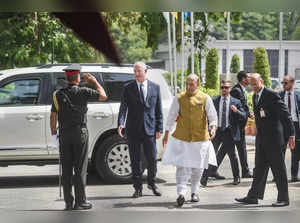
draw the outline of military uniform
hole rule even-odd
[[[87,126],[87,103],[89,99],[98,99],[100,95],[99,95],[98,91],[84,87],[80,87],[76,85],[70,84],[66,88],[53,92],[53,102],[51,112],[55,112],[58,114],[59,132],[59,147],[62,166],[62,179],[64,198],[66,204],[73,204],[74,198],[72,194],[72,183],[73,181],[75,192],[75,207],[87,201],[85,192],[86,178],[88,159],[88,138],[89,138]],[[74,75],[79,67],[74,65],[66,68],[66,75]],[[74,171],[74,177],[73,174],[73,169]]]

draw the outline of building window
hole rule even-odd
[[[284,71],[284,75],[288,75],[288,50],[285,50],[285,56],[284,54],[285,58]]]
[[[268,58],[270,67],[270,71],[271,77],[278,77],[279,73],[279,50],[267,50]]]
[[[244,70],[245,71],[249,73],[253,73],[253,61],[254,63],[253,50],[251,49],[247,49],[243,50]]]
[[[227,73],[227,69],[226,71],[227,65],[226,67],[227,63],[227,51],[228,50],[224,49],[222,51],[222,73]]]

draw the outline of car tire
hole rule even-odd
[[[128,143],[126,138],[122,138],[116,134],[111,136],[110,136],[104,140],[101,144],[99,148],[97,148],[96,155],[94,162],[95,168],[97,172],[102,179],[105,183],[114,184],[132,183],[132,177],[131,164],[130,160]],[[142,154],[142,174],[147,166],[143,153]]]

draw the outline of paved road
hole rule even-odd
[[[200,214],[204,216],[223,214],[230,216],[238,214],[245,214],[251,218],[252,214],[264,212],[266,215],[272,213],[280,213],[280,217],[284,213],[291,213],[296,214],[300,213],[300,183],[289,183],[291,206],[282,208],[272,208],[271,204],[276,200],[277,192],[275,184],[271,182],[272,176],[270,172],[269,179],[266,189],[265,200],[261,201],[259,205],[250,205],[246,206],[234,202],[234,198],[244,196],[247,192],[251,184],[252,179],[242,179],[242,183],[236,186],[231,184],[232,180],[232,176],[228,157],[226,157],[221,167],[219,172],[226,176],[226,180],[210,180],[206,188],[200,187],[200,202],[195,204],[188,202],[181,208],[176,208],[175,203],[176,197],[175,168],[171,166],[163,166],[160,162],[158,166],[158,185],[163,193],[163,197],[156,197],[145,187],[142,198],[134,199],[130,197],[133,192],[132,185],[105,185],[95,176],[88,176],[87,197],[93,203],[94,207],[90,212],[92,212],[91,216],[99,212],[108,214],[111,211],[124,211],[135,212],[146,213],[159,213],[163,215],[166,213],[173,213],[172,216],[177,216],[177,213],[184,213],[188,212]],[[9,213],[15,216],[19,213],[25,213],[30,216],[30,213],[35,213],[54,211],[51,213],[67,213],[59,211],[64,208],[64,201],[59,198],[59,190],[57,185],[58,179],[57,175],[58,171],[58,165],[41,167],[19,166],[1,167],[0,188],[0,213]],[[251,170],[254,166],[254,148],[249,145],[248,154]],[[290,178],[290,154],[288,151],[286,161]],[[77,214],[73,211],[72,215]],[[272,214],[272,217],[277,216]]]

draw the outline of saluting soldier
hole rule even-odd
[[[67,87],[53,93],[53,102],[51,110],[50,123],[52,135],[57,135],[57,131],[56,126],[58,117],[59,129],[59,148],[62,166],[62,181],[65,204],[65,210],[80,210],[92,208],[92,204],[86,201],[85,189],[88,158],[88,139],[87,118],[86,114],[88,109],[87,104],[88,100],[91,99],[102,101],[107,99],[106,93],[93,75],[89,74],[84,74],[84,78],[87,83],[94,86],[96,90],[79,86],[80,80],[80,74],[81,66],[78,64],[73,64],[64,69],[68,85]],[[73,181],[75,192],[75,201],[72,191],[72,181]],[[76,204],[73,206],[74,200]]]

